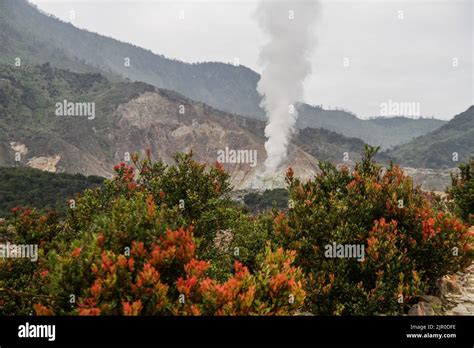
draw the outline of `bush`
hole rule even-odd
[[[31,304],[38,300],[49,297],[48,293],[43,285],[42,278],[42,271],[45,266],[46,261],[45,257],[52,247],[52,242],[59,233],[61,227],[58,215],[53,212],[48,212],[41,214],[35,210],[17,208],[12,209],[12,216],[8,223],[4,222],[0,222],[0,244],[4,244],[8,243],[18,245],[38,245],[38,258],[37,262],[33,262],[28,259],[0,258],[0,315],[30,315],[32,312]]]
[[[288,202],[288,192],[286,189],[278,188],[279,189],[266,190],[262,193],[257,193],[253,192],[248,194],[244,196],[244,202],[249,209],[255,213],[261,211],[267,210],[271,208],[286,209]]]
[[[320,163],[321,172],[311,181],[303,183],[293,177],[291,168],[287,173],[290,195],[290,208],[287,215],[281,213],[275,216],[275,232],[283,246],[297,251],[297,265],[301,266],[308,276],[307,309],[317,314],[400,314],[405,312],[409,304],[424,291],[428,291],[435,279],[449,272],[457,271],[466,263],[468,239],[465,226],[452,215],[436,210],[430,203],[429,196],[413,185],[411,179],[405,176],[399,167],[392,165],[386,170],[374,163],[373,158],[378,149],[368,147],[362,160],[351,173],[345,166],[338,169],[330,163]],[[325,256],[326,247],[334,243],[364,248],[365,258],[360,262],[354,258],[329,258]]]
[[[321,171],[315,178],[304,183],[295,178],[290,168],[287,173],[289,201],[284,211],[274,210],[251,216],[229,198],[228,176],[218,163],[209,168],[193,161],[191,154],[176,156],[176,166],[151,162],[149,154],[143,161],[133,156],[134,167],[122,163],[115,167],[116,176],[102,185],[78,195],[64,218],[50,212],[42,214],[34,210],[15,208],[7,221],[0,220],[0,242],[40,245],[37,263],[23,260],[0,259],[0,314],[83,315],[284,315],[306,310],[315,314],[334,315],[403,314],[422,293],[432,291],[436,278],[459,270],[470,261],[467,249],[471,241],[466,226],[430,194],[422,191],[395,165],[385,169],[372,161],[377,149],[367,148],[365,155],[352,172],[345,167],[338,168],[328,163],[320,163]],[[330,246],[349,245],[352,255],[329,255]],[[467,187],[465,183],[453,187]]]
[[[45,223],[42,217],[28,213],[26,218],[22,215],[5,224],[4,229],[14,230],[14,235],[33,236],[21,240],[43,242],[41,260],[37,265],[30,262],[27,269],[18,269],[17,282],[2,283],[1,290],[11,292],[4,314],[18,314],[15,302],[21,298],[22,314],[55,315],[235,315],[249,314],[272,315],[290,314],[299,310],[304,302],[303,275],[300,269],[292,265],[296,254],[277,247],[273,249],[264,240],[271,223],[268,219],[262,224],[245,215],[225,197],[229,190],[228,177],[219,164],[208,169],[192,160],[190,155],[177,155],[175,166],[166,166],[162,163],[152,163],[149,157],[141,161],[134,155],[135,168],[122,163],[115,167],[116,176],[99,188],[85,191],[84,195],[77,197],[65,220]],[[214,258],[221,245],[215,241],[221,229],[230,229],[232,238],[229,247],[241,242],[242,256],[220,250],[223,256]],[[6,274],[18,259],[0,263],[0,272]],[[249,261],[249,268],[241,262]],[[243,238],[254,234],[256,238]]]
[[[211,262],[196,259],[196,248],[191,229],[180,229],[175,231],[168,230],[159,236],[152,245],[147,246],[142,242],[133,242],[129,253],[125,252],[121,254],[113,251],[105,242],[107,238],[100,233],[94,241],[79,247],[77,243],[70,254],[63,256],[52,254],[46,281],[49,287],[49,293],[55,293],[55,298],[51,301],[44,301],[34,304],[36,314],[123,315],[206,315],[289,314],[301,307],[305,295],[302,289],[302,271],[290,265],[294,259],[294,254],[279,249],[274,252],[268,247],[263,255],[257,272],[253,275],[239,261],[235,261],[235,272],[224,282],[217,281],[206,274]],[[72,294],[77,300],[77,305],[70,303]]]
[[[459,165],[459,173],[451,174],[452,185],[448,192],[450,198],[454,200],[455,208],[455,212],[467,223],[474,226],[474,159],[471,159],[469,163]]]

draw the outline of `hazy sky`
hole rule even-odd
[[[382,102],[419,102],[422,115],[447,119],[463,111],[473,104],[474,12],[472,0],[406,1],[327,1],[321,1],[321,12],[314,27],[318,40],[317,48],[312,57],[312,76],[306,80],[305,101],[311,104],[342,107],[364,117],[380,114]],[[43,10],[77,26],[149,49],[156,53],[188,62],[214,61],[231,62],[237,57],[241,64],[260,72],[258,61],[259,50],[267,39],[255,21],[256,0],[218,1],[140,0],[30,0]],[[291,11],[291,0],[287,6]]]

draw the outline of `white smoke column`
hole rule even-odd
[[[304,92],[303,85],[304,80],[311,72],[311,64],[309,56],[315,45],[315,37],[312,28],[320,8],[316,0],[299,1],[295,0],[285,2],[277,1],[261,0],[257,10],[257,19],[262,30],[269,35],[270,41],[262,48],[259,58],[259,63],[262,68],[261,78],[257,86],[257,91],[263,98],[260,106],[264,108],[267,118],[267,125],[265,129],[265,135],[267,139],[265,146],[267,157],[265,163],[265,173],[274,173],[286,157],[288,145],[294,130],[297,114],[295,103],[302,101]]]

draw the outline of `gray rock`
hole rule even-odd
[[[437,280],[437,285],[441,295],[444,296],[449,293],[462,295],[463,293],[462,289],[459,283],[454,280],[446,278],[441,278]]]
[[[462,302],[461,297],[461,295],[449,293],[448,293],[442,298],[449,302],[452,302],[457,303]]]
[[[473,294],[474,294],[474,286],[469,287],[465,288],[466,292]]]
[[[463,304],[459,304],[454,308],[452,310],[453,314],[458,315],[468,315],[470,314],[467,308]]]
[[[440,307],[442,303],[441,299],[435,296],[429,295],[423,295],[422,297],[421,295],[421,300],[434,306]]]
[[[428,303],[424,302],[420,302],[411,307],[408,313],[409,316],[431,316],[435,314],[432,306]]]
[[[472,315],[474,315],[474,303],[470,303],[465,305],[467,309],[471,314]]]
[[[313,316],[315,315],[310,312],[299,312],[294,314],[296,316]]]
[[[474,303],[474,293],[466,293],[466,295],[464,295],[468,298],[468,302],[470,302]]]

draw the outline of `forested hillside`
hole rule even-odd
[[[397,147],[390,151],[386,152],[386,155],[401,164],[413,167],[436,168],[452,168],[457,166],[459,162],[468,162],[474,154],[474,106],[471,106],[468,110],[454,117],[451,121],[434,131],[423,136],[419,137],[408,143]]]
[[[15,168],[0,167],[0,217],[4,217],[10,214],[12,209],[18,206],[44,210],[48,208],[62,213],[66,212],[69,207],[69,200],[76,197],[76,193],[83,193],[86,189],[100,186],[103,182],[103,178],[92,176],[87,177],[79,174],[74,175],[62,173],[56,174],[30,168],[23,167]]]

